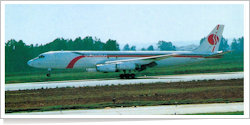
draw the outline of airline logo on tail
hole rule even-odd
[[[208,43],[209,41],[210,45],[214,45],[213,48],[212,52],[214,52],[214,51],[216,44],[220,41],[218,36],[216,35],[217,33],[216,31],[215,34],[212,34],[208,36]],[[219,25],[218,25],[216,30],[218,31],[219,27]]]
[[[222,34],[224,27],[224,25],[217,25],[211,32],[207,37],[205,41],[196,49],[193,51],[204,52],[217,52],[219,48],[220,42],[219,44],[221,37],[222,39]]]
[[[213,34],[211,34],[208,38],[208,43],[209,41],[210,45],[216,45],[219,41],[219,37],[217,35]]]
[[[216,45],[219,41],[219,37],[217,35],[213,34],[211,34],[208,38],[208,43],[209,41],[210,45],[214,45],[213,48],[212,52],[214,52],[215,47]]]

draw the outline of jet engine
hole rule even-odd
[[[118,72],[116,68],[116,64],[101,64],[96,66],[96,70],[100,72]]]
[[[128,62],[122,62],[124,63],[109,64],[100,64],[96,66],[96,70],[100,72],[119,72],[121,70],[135,70],[140,68],[140,65],[134,63]]]
[[[116,64],[118,70],[134,70],[138,67],[140,66],[138,65],[137,65],[134,63],[126,62],[128,63],[124,62],[126,63],[120,63]]]

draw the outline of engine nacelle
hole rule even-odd
[[[140,68],[140,65],[138,65],[134,63],[128,62],[124,62],[124,63],[108,64],[101,64],[96,66],[96,70],[100,72],[117,72],[121,70],[134,70]]]
[[[117,69],[120,70],[135,70],[136,68],[136,64],[134,63],[126,62],[124,63],[118,63],[117,65]]]
[[[102,72],[117,72],[116,65],[117,64],[100,64],[102,65],[97,65],[96,68],[97,71]]]

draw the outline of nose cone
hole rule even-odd
[[[30,66],[32,66],[32,60],[30,60],[26,63]]]

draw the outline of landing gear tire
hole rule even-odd
[[[130,69],[128,74],[126,74],[126,70],[123,70],[124,74],[121,74],[119,75],[120,79],[125,79],[123,78],[130,79],[134,79],[135,78],[135,74],[131,74],[131,70]]]
[[[120,79],[125,79],[123,78],[130,79],[134,79],[135,78],[135,74],[121,74],[119,75]]]
[[[130,78],[130,74],[125,74],[126,79],[129,79]]]
[[[120,74],[119,78],[120,76],[120,79],[124,79],[124,74]]]
[[[48,77],[50,77],[51,68],[48,68],[47,78]]]
[[[135,78],[135,74],[132,74],[130,75],[133,80]]]

